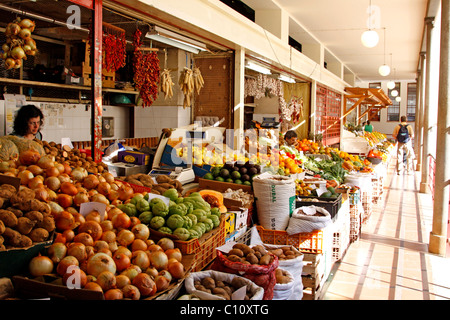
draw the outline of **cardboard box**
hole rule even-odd
[[[224,182],[220,182],[215,180],[211,180],[200,178],[199,181],[199,189],[203,190],[204,189],[209,189],[218,191],[222,193],[223,193],[228,189],[237,190],[241,189],[245,192],[253,194],[252,187],[250,186],[232,183]]]
[[[148,165],[150,161],[150,155],[145,153],[134,151],[125,150],[123,151],[119,151],[118,154],[118,161],[120,162],[124,162],[137,165]]]
[[[117,162],[110,165],[108,163],[108,171],[117,177],[118,176],[128,176],[134,174],[140,173],[144,173],[146,174],[150,171],[149,166],[145,165],[135,165],[123,162]]]

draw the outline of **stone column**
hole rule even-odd
[[[435,186],[434,197],[432,230],[430,233],[429,252],[440,255],[445,256],[446,252],[447,234],[449,211],[449,194],[450,188],[449,184],[450,178],[450,165],[448,160],[450,155],[450,134],[449,130],[450,124],[450,102],[449,98],[450,92],[449,58],[450,60],[449,27],[449,20],[450,0],[442,0],[441,19],[440,65],[439,82],[439,96],[438,109],[437,132],[436,165]]]
[[[426,73],[425,66],[425,62],[426,56],[425,52],[420,52],[420,69],[418,70],[417,89],[416,123],[416,130],[414,142],[417,162],[416,165],[416,171],[421,171],[422,156],[423,138],[422,140],[423,133],[424,95],[424,90],[425,86],[424,82]]]
[[[431,61],[430,57],[432,37],[432,29],[434,26],[434,17],[425,17],[426,29],[426,53],[427,57],[426,62],[426,69],[425,92],[425,100],[423,118],[423,137],[422,160],[422,171],[420,187],[420,193],[429,193],[430,191],[428,184],[429,178],[429,165],[428,161],[429,150],[428,148],[429,144],[428,140],[429,126],[429,119],[430,97],[430,90],[431,68]]]

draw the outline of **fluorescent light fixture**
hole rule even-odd
[[[260,73],[265,74],[271,74],[271,71],[269,69],[262,66],[256,64],[252,62],[246,62],[248,63],[244,66],[247,68]]]
[[[284,81],[290,83],[294,83],[296,82],[295,79],[292,78],[288,76],[282,75],[281,74],[278,78],[278,80]]]
[[[201,51],[208,51],[208,50],[205,44],[195,40],[157,26],[153,26],[147,33],[145,37],[150,39],[170,45],[181,49],[190,52],[197,54]]]

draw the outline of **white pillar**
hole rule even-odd
[[[425,17],[426,29],[426,53],[427,57],[426,62],[426,70],[425,93],[425,103],[424,107],[423,128],[423,138],[422,161],[422,171],[420,187],[420,193],[429,193],[430,191],[428,183],[429,181],[429,159],[428,161],[429,153],[429,140],[430,112],[429,110],[431,106],[430,101],[431,99],[430,94],[431,72],[431,55],[432,33],[432,29],[434,26],[434,17]]]
[[[416,171],[421,171],[423,140],[423,125],[424,105],[425,79],[426,75],[425,64],[426,55],[425,52],[420,52],[420,66],[419,75],[417,83],[417,104],[416,111],[417,109],[416,118],[416,132],[414,141],[415,147],[415,151],[417,160],[416,167]]]
[[[449,196],[450,188],[449,184],[450,178],[450,165],[448,160],[450,156],[450,135],[449,131],[450,123],[450,114],[449,110],[450,106],[450,86],[449,61],[450,57],[449,38],[449,20],[450,0],[442,0],[441,19],[440,65],[439,80],[439,95],[438,112],[437,131],[436,166],[432,230],[430,233],[429,252],[445,256],[447,243],[447,232],[449,212]]]

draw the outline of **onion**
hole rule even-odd
[[[116,265],[117,271],[121,272],[129,267],[131,263],[130,257],[128,256],[124,253],[118,252],[120,253],[114,253],[112,257]]]
[[[123,294],[123,298],[134,300],[139,300],[141,295],[139,290],[136,286],[129,284],[127,285],[125,285],[122,289]]]
[[[53,201],[49,201],[48,203],[51,209],[51,213],[54,215],[56,215],[64,211],[64,207],[63,209],[57,202]]]
[[[101,227],[99,223],[95,221],[86,221],[85,223],[81,224],[78,228],[78,232],[84,232],[88,233],[92,237],[94,241],[99,240],[101,237],[103,232]]]
[[[108,242],[107,242],[103,240],[98,240],[94,242],[93,247],[95,252],[102,252],[106,249],[107,250],[109,250],[109,246]]]
[[[6,60],[5,58],[5,65],[6,69],[10,69],[14,67],[15,65],[15,60],[11,58],[7,58]]]
[[[47,169],[53,167],[54,167],[55,157],[49,154],[47,154],[43,156],[37,161],[37,165],[43,169]]]
[[[119,247],[117,242],[116,241],[108,243],[109,247],[109,250],[112,252],[116,252],[116,251],[118,248]]]
[[[88,173],[86,169],[82,167],[77,167],[71,171],[70,175],[72,178],[73,179],[77,181],[83,181],[88,175]]]
[[[133,252],[131,261],[132,263],[133,264],[138,266],[143,270],[147,269],[150,265],[150,261],[149,257],[145,251],[141,250],[138,250]]]
[[[53,270],[54,265],[52,260],[48,257],[39,255],[40,256],[33,257],[29,263],[29,270],[31,275],[35,277],[40,276],[47,274],[50,274]]]
[[[79,232],[74,236],[73,241],[76,243],[80,243],[85,245],[86,246],[92,246],[94,245],[94,241],[91,235],[85,232]]]
[[[165,277],[169,282],[169,283],[171,282],[173,278],[169,271],[167,270],[162,270],[157,274],[160,275],[161,275]]]
[[[33,149],[29,149],[29,150],[22,151],[19,155],[19,162],[23,165],[33,165],[37,163],[40,159],[41,157],[38,151],[37,151]]]
[[[119,246],[117,250],[116,249],[115,254],[119,253],[123,253],[126,254],[131,260],[132,254],[131,250],[124,246]]]
[[[157,292],[163,291],[164,290],[168,288],[170,283],[169,282],[166,277],[165,277],[161,275],[157,275],[154,280],[155,284],[157,288]]]
[[[123,290],[123,289],[126,285],[130,285],[131,283],[131,281],[126,275],[122,274],[118,274],[120,275],[116,275],[116,287]]]
[[[20,20],[19,26],[22,28],[26,28],[30,30],[30,32],[33,32],[35,27],[35,22],[27,18]]]
[[[118,200],[119,196],[119,195],[118,191],[111,189],[108,195],[107,196],[109,201],[113,202],[114,201],[120,201],[122,200]]]
[[[67,195],[74,196],[78,193],[78,190],[74,184],[70,182],[63,182],[62,184],[61,182],[60,190],[61,192]]]
[[[107,182],[99,182],[97,189],[97,191],[103,195],[107,196],[111,190],[111,185]]]
[[[20,183],[23,185],[27,185],[30,180],[34,177],[33,173],[32,173],[28,170],[21,170],[23,171],[19,171],[17,177],[20,178]]]
[[[61,181],[55,176],[49,176],[51,177],[47,177],[44,181],[44,184],[51,190],[56,192],[57,191],[59,190],[61,185]]]
[[[130,265],[131,266],[121,272],[121,275],[123,275],[129,278],[131,282],[132,281],[133,281],[136,276],[142,272],[142,270],[138,269],[137,270],[134,266]]]
[[[141,239],[135,239],[130,246],[132,252],[139,250],[147,250],[147,245],[145,241]]]
[[[134,190],[129,186],[124,184],[124,185],[121,186],[118,191],[119,199],[120,200],[125,201],[132,198],[134,193]]]
[[[113,183],[115,180],[114,175],[113,177],[112,173],[108,172],[104,172],[103,171],[102,176],[106,181],[106,182],[111,183]]]
[[[27,186],[31,189],[36,189],[40,187],[44,187],[44,184],[42,180],[41,176],[36,176],[29,180]]]
[[[64,173],[66,172],[62,173],[57,177],[60,181],[61,183],[66,182],[72,182],[72,180],[70,176],[66,173]]]
[[[30,29],[24,28],[22,28],[19,33],[20,34],[18,34],[20,38],[25,40],[26,39],[31,38],[31,33]],[[31,51],[31,46],[30,49]]]
[[[71,268],[63,275],[62,280],[64,285],[68,286],[68,284],[70,284],[69,288],[82,288],[86,286],[88,280],[86,274],[82,269],[78,268]]]
[[[114,229],[113,224],[111,220],[106,220],[104,219],[100,224],[102,228],[103,232],[112,231]],[[116,234],[113,231],[114,235]],[[115,236],[114,239],[115,241]]]
[[[101,287],[95,282],[88,282],[84,287],[84,289],[96,291],[102,292],[103,294],[103,291]]]
[[[116,207],[112,207],[108,212],[109,219],[112,219],[114,216],[115,215],[119,213],[123,213],[124,212],[120,209]]]
[[[34,188],[35,196],[36,199],[42,201],[47,202],[49,194],[48,193],[47,189],[42,185],[41,187]]]
[[[105,300],[121,300],[124,298],[122,290],[120,289],[114,288],[116,289],[110,289],[105,292],[104,295]]]
[[[8,52],[10,50],[10,46],[6,43],[5,42],[2,46],[2,49],[4,52]]]
[[[66,237],[61,233],[60,232],[56,232],[56,235],[54,240],[53,243],[61,243],[65,245],[67,241]]]
[[[52,261],[54,263],[58,263],[66,256],[67,252],[67,248],[65,244],[63,243],[58,242],[54,242],[49,248],[47,253],[49,257]]]
[[[43,173],[43,169],[38,166],[39,165],[34,164],[27,166],[27,170],[28,170],[34,174],[35,176],[40,175]]]
[[[92,275],[96,277],[98,277],[99,274],[104,271],[109,271],[114,274],[116,273],[116,266],[112,258],[108,255],[104,253],[100,252],[99,252],[90,257],[87,262],[87,274]]]
[[[129,216],[127,214],[123,213],[118,213],[120,214],[116,214],[111,220],[113,224],[114,228],[119,229],[124,229],[129,228],[129,227],[131,224],[131,220]]]
[[[95,210],[94,210],[90,212],[85,216],[86,221],[95,221],[99,223],[101,223],[101,216],[99,212]]]
[[[16,46],[10,50],[11,56],[14,59],[21,59],[26,58],[26,56],[25,52],[21,46]]]
[[[132,280],[132,284],[137,287],[141,295],[141,296],[145,297],[154,295],[156,292],[156,285],[149,275],[145,273],[140,273]]]
[[[183,264],[180,262],[176,261],[168,265],[167,270],[171,273],[172,277],[176,279],[180,279],[183,278],[185,273]]]
[[[97,278],[96,283],[97,283],[102,287],[103,291],[106,291],[114,288],[116,284],[116,279],[115,274],[108,270],[107,270],[100,272],[96,278]]]
[[[90,200],[93,202],[97,202],[107,204],[105,205],[109,205],[109,200],[102,194],[94,194],[91,198]]]
[[[58,214],[55,218],[55,225],[58,230],[61,230],[74,229],[76,226],[74,218],[72,214],[64,210]]]
[[[77,212],[74,210],[73,210],[74,212],[71,212],[73,216],[74,216],[75,222],[79,224],[80,225],[85,222],[86,222],[86,221],[83,215],[78,212]],[[68,211],[70,209],[72,211],[73,207],[71,208],[67,208]]]
[[[72,242],[68,247],[67,254],[70,256],[74,256],[80,263],[86,259],[87,259],[87,256],[86,247],[83,243],[79,242]]]
[[[56,166],[55,166],[53,167],[52,167],[45,169],[45,173],[47,177],[52,177],[52,176],[56,177],[59,176],[60,172]]]
[[[163,251],[163,250],[159,245],[155,244],[150,244],[152,245],[149,245],[147,250],[151,253],[151,252],[158,251]]]
[[[131,229],[135,226],[141,223],[141,222],[138,217],[134,216],[130,217],[130,224],[129,228]]]
[[[67,194],[62,193],[58,194],[57,195],[57,200],[58,204],[60,204],[63,208],[67,208],[71,206],[73,204],[73,200],[72,196],[71,196]]]
[[[157,242],[157,246],[158,245],[165,251],[169,249],[173,249],[174,247],[174,243],[172,239],[166,237],[163,237]]]
[[[148,267],[145,271],[145,273],[149,274],[152,278],[153,280],[158,274],[158,270],[156,268],[152,267]]]
[[[71,229],[67,229],[62,232],[62,234],[65,238],[67,242],[72,242],[75,237],[75,232]]]
[[[57,266],[56,271],[58,275],[62,276],[67,272],[67,268],[70,266],[75,266],[79,267],[79,261],[73,256],[67,255],[59,262]]]
[[[165,251],[166,254],[169,260],[173,258],[180,262],[181,262],[182,258],[182,254],[179,248],[175,248],[173,249],[169,249]]]
[[[127,229],[123,229],[119,231],[119,232],[116,239],[117,243],[122,246],[127,246],[131,244],[134,240],[135,238],[134,233]]]
[[[93,174],[89,174],[83,181],[83,186],[87,189],[92,189],[96,188],[99,184],[99,180],[97,176]]]
[[[168,258],[164,251],[154,251],[150,253],[150,259],[151,265],[155,267],[158,271],[165,269],[167,269],[168,263]]]
[[[80,206],[82,203],[86,203],[90,201],[89,198],[88,194],[85,192],[78,192],[73,198],[73,202],[76,206]]]
[[[64,173],[68,175],[70,175],[70,174],[72,171],[72,167],[67,163],[63,163],[64,167]]]
[[[21,28],[18,23],[13,22],[13,23],[8,24],[9,28],[7,28],[9,33],[12,35],[18,35],[21,29]]]

